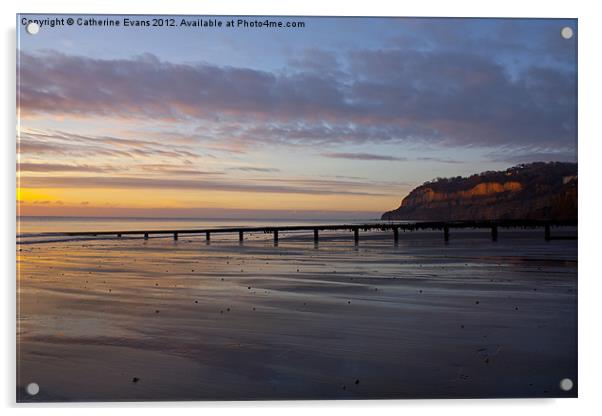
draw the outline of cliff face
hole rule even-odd
[[[383,215],[382,220],[482,220],[505,219],[542,219],[577,220],[577,164],[554,162],[549,163],[538,162],[514,167],[504,171],[486,172],[465,178],[461,177],[440,179],[426,183],[414,189],[402,202],[400,207]]]

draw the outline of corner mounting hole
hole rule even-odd
[[[31,22],[26,25],[26,31],[31,35],[35,35],[39,32],[40,28],[39,24],[38,24],[34,22]]]
[[[572,38],[573,36],[573,30],[571,27],[567,26],[561,29],[561,35],[564,39],[568,40]]]
[[[29,383],[26,388],[27,393],[31,396],[34,396],[38,394],[40,390],[40,388],[38,384],[34,382],[30,383]]]
[[[565,378],[560,381],[559,385],[562,391],[568,391],[572,390],[573,386],[574,386],[573,381],[569,378]]]

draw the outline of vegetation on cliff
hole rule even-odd
[[[489,171],[465,177],[441,178],[426,182],[412,191],[403,200],[400,207],[382,215],[383,220],[483,220],[506,219],[540,219],[577,220],[577,164],[560,162],[536,162],[518,165],[503,171]]]

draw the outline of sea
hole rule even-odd
[[[334,219],[330,218],[316,219],[254,219],[210,218],[196,218],[106,217],[67,217],[45,216],[27,216],[25,217],[17,217],[17,244],[25,244],[66,241],[81,241],[117,238],[116,236],[80,237],[68,237],[59,234],[71,232],[117,231],[142,231],[183,229],[188,230],[214,228],[248,227],[287,226],[337,224],[360,224],[378,223],[383,222],[376,218]],[[218,238],[232,239],[239,236],[232,235],[228,236],[223,235]],[[170,236],[161,236],[158,238],[166,238]],[[129,238],[141,238],[139,236]]]

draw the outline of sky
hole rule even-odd
[[[198,19],[174,15],[175,27],[137,27],[43,26],[37,35],[28,35],[22,19],[73,18],[92,16],[17,15],[17,151],[18,215],[110,216],[338,218],[375,218],[399,205],[403,197],[419,184],[437,177],[462,176],[537,161],[577,161],[576,20],[542,19],[489,19],[270,17],[273,21],[305,23],[303,28],[179,27],[181,19]],[[576,36],[567,40],[559,35],[562,27],[571,26]],[[153,16],[118,16],[113,19],[152,20]],[[227,22],[230,17],[205,17]],[[248,21],[265,19],[251,16]]]

